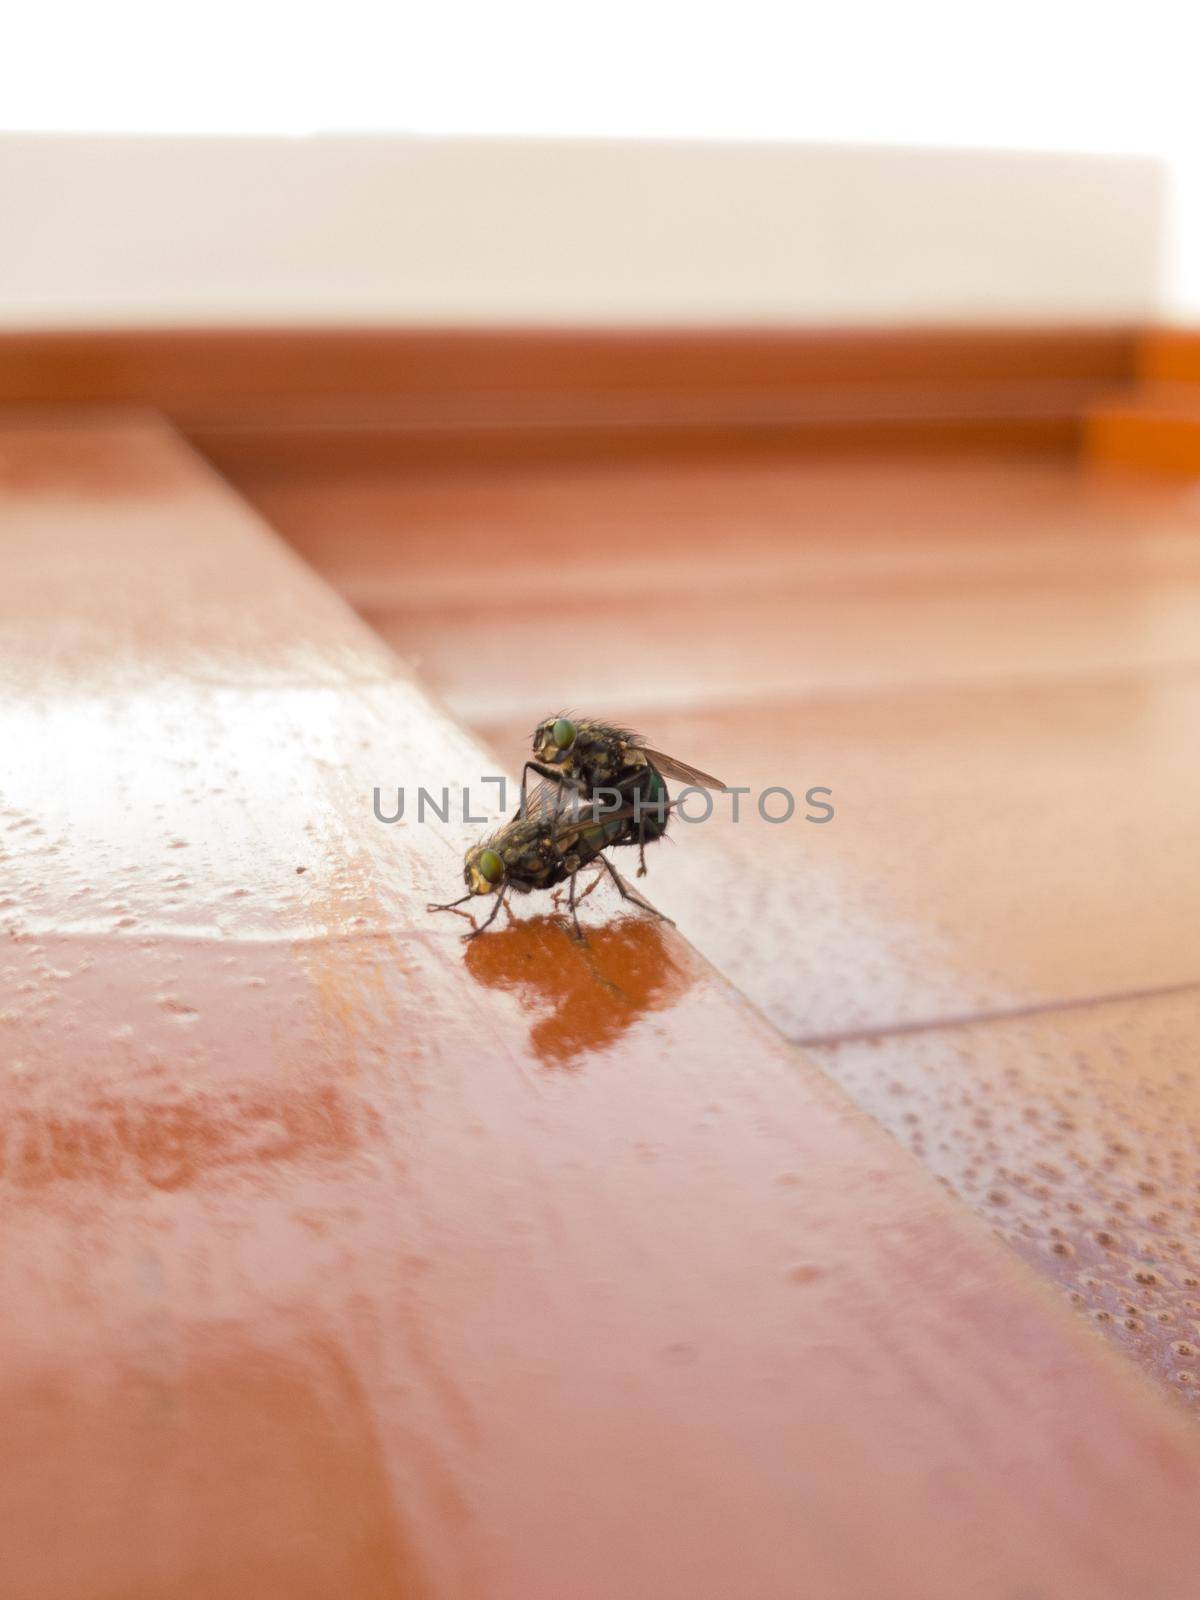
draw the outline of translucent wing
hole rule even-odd
[[[702,788],[719,790],[725,787],[722,781],[648,746],[643,745],[639,747],[657,770],[665,777],[669,777],[685,784]]]
[[[540,778],[532,787],[526,790],[524,813],[526,817],[535,820],[552,818],[569,805],[572,791],[564,785]]]

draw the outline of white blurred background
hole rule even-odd
[[[47,0],[9,15],[0,60],[0,129],[10,132],[300,136],[313,134],[506,135],[560,138],[816,143],[1155,157],[1166,179],[1161,258],[1155,269],[1154,309],[1179,318],[1200,315],[1200,147],[1195,128],[1195,73],[1200,13],[1176,0],[1119,8],[1055,0],[1017,0],[987,9],[952,0],[777,4],[756,0],[708,8],[689,0],[613,0],[588,8],[555,0],[447,0],[437,5],[342,0],[325,6],[272,0],[207,0],[204,5],[118,0],[101,5]],[[1137,296],[1098,297],[1080,284],[1081,310],[1143,311]],[[1098,282],[1104,281],[1119,225],[1113,236],[1085,242]],[[1004,211],[1006,196],[985,192],[995,168],[984,170],[972,213],[986,229],[991,199]],[[10,260],[25,213],[11,204],[0,217],[0,235]],[[0,147],[0,183],[14,162],[21,146]],[[936,288],[938,246],[924,241]],[[734,189],[754,183],[741,168]],[[1129,226],[1145,222],[1135,205]]]

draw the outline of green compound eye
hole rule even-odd
[[[570,748],[576,737],[576,727],[569,719],[560,718],[553,724],[552,737],[557,748],[564,751]]]
[[[500,882],[504,876],[505,868],[502,860],[496,852],[490,849],[486,849],[481,852],[478,861],[478,870],[489,883],[496,884]]]

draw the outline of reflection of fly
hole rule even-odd
[[[613,802],[633,804],[634,824],[616,844],[638,845],[640,863],[637,876],[645,875],[644,846],[665,834],[670,800],[663,776],[673,778],[688,786],[722,790],[721,781],[650,747],[633,732],[601,722],[560,716],[544,720],[533,733],[533,757],[527,760],[522,775],[522,811],[544,809],[544,799],[536,789],[531,803],[526,797],[524,779],[531,769],[550,783],[572,789],[590,799],[604,791],[620,798]]]
[[[470,847],[464,859],[464,881],[469,892],[454,903],[429,905],[428,910],[454,910],[472,898],[497,893],[497,901],[486,921],[463,937],[469,940],[485,930],[495,919],[510,892],[524,894],[568,883],[568,903],[576,936],[583,939],[576,909],[577,901],[592,891],[595,882],[576,897],[576,876],[586,866],[596,864],[609,873],[622,897],[661,918],[661,914],[631,888],[602,853],[609,846],[637,841],[629,836],[634,825],[632,806],[615,810],[599,805],[582,808],[575,816],[566,811],[516,815],[483,843]],[[456,912],[474,922],[467,912]]]

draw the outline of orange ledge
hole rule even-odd
[[[1164,328],[1145,333],[1138,343],[1136,388],[1094,401],[1088,408],[1084,435],[1086,455],[1094,461],[1179,476],[1200,476],[1200,334],[1194,330]]]
[[[1133,375],[1137,335],[1128,327],[954,327],[906,329],[719,328],[281,329],[54,332],[0,332],[0,405],[147,405],[165,413],[222,470],[232,474],[312,468],[367,470],[489,459],[536,460],[642,456],[655,452],[900,449],[939,453],[971,447],[1074,451],[1088,404]]]

